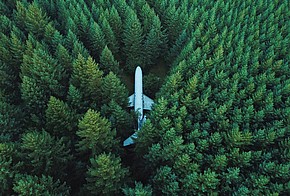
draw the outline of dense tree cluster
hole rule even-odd
[[[286,195],[290,193],[290,30],[290,7],[288,1],[248,0],[244,1],[232,0],[203,1],[197,0],[50,0],[0,0],[0,195],[187,195]],[[144,88],[149,95],[155,98],[155,104],[139,134],[136,144],[129,149],[122,148],[122,141],[133,133],[135,126],[135,114],[127,109],[129,93],[123,79],[124,75],[132,76],[137,65],[141,66],[146,74],[144,78]],[[149,71],[163,65],[169,70],[165,79]]]

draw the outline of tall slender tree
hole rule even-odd
[[[71,79],[71,84],[78,88],[81,93],[82,93],[82,97],[90,102],[90,104],[95,104],[99,105],[100,98],[100,94],[101,90],[100,89],[102,82],[102,78],[103,72],[98,68],[98,64],[96,64],[94,60],[90,57],[86,59],[81,55],[79,53],[77,60],[75,61],[73,65],[73,69]]]
[[[100,68],[105,72],[103,73],[107,74],[111,71],[116,74],[118,75],[121,72],[119,62],[115,60],[115,59],[110,49],[106,46],[105,47],[102,52],[100,58]]]
[[[143,62],[143,46],[142,48],[143,32],[142,27],[138,18],[136,14],[132,9],[128,8],[127,12],[127,16],[125,21],[125,25],[123,35],[124,48],[124,52],[126,56],[126,68],[131,72],[133,72],[136,66],[139,65],[143,67],[144,67]]]

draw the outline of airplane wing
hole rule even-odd
[[[133,107],[134,105],[134,94],[133,94],[127,98],[129,98],[129,103],[128,107]]]
[[[151,110],[151,108],[154,102],[152,99],[145,95],[143,95],[144,99],[144,109],[147,110]]]

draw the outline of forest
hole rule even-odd
[[[0,195],[44,196],[53,195],[74,195],[78,196],[103,195],[147,196],[156,195],[232,195],[236,196],[259,195],[290,195],[290,5],[288,0],[79,0],[0,0]],[[154,104],[133,146],[123,147],[123,141],[136,131],[136,113],[128,107],[128,97],[133,93],[134,71],[140,65],[143,71],[144,93],[154,99]]]

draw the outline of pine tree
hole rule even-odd
[[[123,35],[124,48],[124,52],[126,56],[126,68],[131,72],[133,72],[136,66],[139,65],[143,67],[143,52],[142,48],[143,32],[139,19],[138,19],[136,14],[132,9],[128,9],[127,12],[127,16],[125,21],[125,25]]]
[[[152,21],[149,21],[152,23],[151,26],[150,30],[146,37],[144,45],[144,53],[145,51],[144,58],[144,63],[146,63],[146,65],[151,65],[156,61],[160,54],[162,45],[167,43],[163,43],[164,37],[164,35],[161,29],[161,23],[158,17],[159,16],[154,15]]]
[[[102,5],[98,5],[98,4],[100,1],[96,2],[93,2],[91,7],[92,19],[93,17],[94,21],[98,21],[98,19],[101,13],[100,13],[103,9]]]
[[[25,16],[25,20],[24,21],[26,31],[34,34],[36,37],[41,39],[44,36],[45,28],[48,24],[49,19],[48,18],[44,12],[38,7],[36,3],[33,3],[28,6]]]
[[[44,122],[43,116],[42,115],[45,110],[47,102],[48,102],[48,97],[47,92],[42,89],[37,83],[34,79],[33,79],[29,77],[25,76],[22,78],[21,89],[21,97],[28,110],[28,112],[32,118],[32,120],[37,126],[41,126]]]
[[[8,35],[10,34],[11,30],[13,27],[13,23],[10,18],[9,18],[5,15],[0,15],[0,30],[1,28],[0,32],[7,36]]]
[[[134,119],[131,114],[130,114],[113,100],[108,104],[104,104],[101,109],[101,114],[103,115],[111,122],[112,128],[116,128],[118,138],[120,136],[122,140],[127,138],[129,134],[129,132],[132,127],[132,122],[135,122]]]
[[[121,83],[121,80],[112,72],[111,72],[103,78],[101,89],[102,97],[102,102],[103,104],[107,104],[111,101],[115,101],[116,103],[122,107],[127,107],[128,103],[128,92],[126,89],[125,85]]]
[[[174,5],[170,5],[166,10],[164,13],[165,13],[165,17],[164,26],[168,31],[168,35],[169,45],[171,45],[175,42],[178,37],[178,36],[182,30],[182,22],[178,20],[179,18],[178,11],[177,13],[176,6]]]
[[[89,48],[92,53],[92,55],[95,59],[99,59],[99,57],[101,54],[101,53],[105,46],[106,41],[105,40],[105,36],[102,30],[98,24],[99,23],[93,22],[92,22],[89,29],[89,38],[90,44],[91,44]]]
[[[127,13],[126,12],[128,7],[129,7],[126,2],[126,0],[116,0],[115,2],[115,6],[117,10],[120,15],[120,16],[122,19],[123,20],[127,17]]]
[[[138,138],[136,144],[136,152],[138,152],[138,155],[142,156],[148,153],[148,149],[145,147],[150,146],[156,142],[157,142],[158,137],[159,137],[157,132],[155,128],[155,126],[154,128],[150,119],[146,120],[146,121],[142,127],[142,131],[138,134]]]
[[[112,7],[110,10],[109,14],[109,18],[107,18],[114,33],[116,37],[118,44],[119,42],[118,46],[119,45],[121,44],[122,30],[123,32],[122,28],[123,30],[122,20],[117,10],[113,4]]]
[[[74,63],[73,64],[73,69],[71,79],[71,84],[78,88],[81,93],[82,93],[82,97],[86,100],[90,101],[90,104],[95,104],[99,105],[100,97],[101,99],[100,94],[101,90],[100,89],[102,81],[102,78],[103,72],[99,70],[98,66],[92,58],[90,57],[86,60],[83,56],[79,55],[78,56],[78,57]]]
[[[73,49],[73,44],[78,41],[78,40],[77,36],[72,32],[74,31],[68,30],[68,32],[65,38],[64,43],[64,47],[70,51],[70,53]]]
[[[23,34],[19,29],[15,27],[11,32],[10,39],[10,45],[9,50],[11,54],[12,57],[13,55],[13,59],[11,59],[11,65],[13,65],[13,69],[15,70],[15,73],[19,73],[19,69],[21,62],[22,64],[23,55],[25,50],[25,46],[22,39],[23,39],[24,35]]]
[[[63,37],[58,30],[54,27],[52,23],[51,22],[46,25],[44,35],[44,42],[49,46],[49,50],[51,53],[55,52],[58,45],[63,43],[64,38]]]
[[[106,43],[109,49],[112,51],[113,55],[117,55],[119,51],[119,46],[115,35],[108,21],[105,17],[105,15],[101,15],[99,20],[101,23],[102,32],[104,33],[106,41]]]
[[[56,59],[61,65],[65,70],[68,75],[70,75],[72,71],[72,58],[69,53],[69,52],[62,44],[58,44],[56,48],[55,53],[54,55]],[[67,80],[64,80],[66,84],[67,82],[68,84]],[[66,78],[65,75],[64,78]]]
[[[14,105],[8,103],[3,100],[1,101],[0,99],[0,135],[4,136],[5,135],[9,136],[12,139],[17,139],[22,132],[23,132],[25,116],[23,115],[25,115],[24,111]]]
[[[11,53],[10,55],[8,48],[9,50],[9,40],[8,36],[7,36],[2,33],[0,33],[0,37],[1,43],[0,49],[1,53],[0,52],[1,58],[1,62],[9,65],[9,60],[11,57]]]
[[[164,79],[163,78],[163,77],[155,75],[156,74],[149,73],[149,74],[144,76],[143,80],[144,86],[144,92],[146,92],[146,95],[152,98],[155,98],[155,94],[158,92],[162,85]]]
[[[9,9],[7,5],[5,5],[1,0],[0,5],[0,11],[1,15],[4,14],[2,15],[7,15],[9,13]]]
[[[100,58],[100,68],[105,72],[103,73],[107,74],[111,71],[116,74],[118,75],[120,73],[120,69],[118,61],[116,61],[110,49],[106,46],[105,47],[102,52]]]
[[[56,6],[57,6],[55,1],[47,1],[37,0],[35,1],[38,6],[43,10],[44,10],[45,14],[46,12],[47,14],[50,18],[54,20],[56,19],[58,14],[57,13],[58,11]]]
[[[155,188],[157,191],[158,189],[158,193],[163,194],[174,195],[178,195],[180,192],[179,184],[177,180],[177,177],[169,166],[164,166],[157,170],[157,172],[153,179]]]
[[[24,55],[23,63],[21,66],[21,73],[22,77],[25,76],[29,77],[39,84],[39,86],[44,88],[46,93],[56,95],[62,97],[64,96],[64,87],[61,83],[62,77],[66,75],[64,70],[62,66],[57,63],[57,61],[44,50],[39,49],[33,51],[32,56],[28,55]]]
[[[19,101],[19,97],[16,96],[19,96],[19,90],[16,82],[18,79],[16,75],[15,77],[15,73],[14,70],[11,69],[11,66],[9,66],[6,64],[0,62],[0,87],[3,93],[7,100],[9,100],[10,103],[14,103],[18,101]]]
[[[46,121],[46,130],[56,137],[62,137],[64,136],[69,137],[73,137],[77,125],[76,120],[76,115],[74,111],[70,109],[68,105],[64,102],[52,96],[51,96],[48,103],[48,106],[45,113]]]
[[[127,175],[128,175],[128,170],[127,168],[123,168],[121,164],[121,159],[109,153],[110,154],[101,153],[103,154],[101,154],[90,159],[91,166],[89,168],[87,172],[88,177],[86,178],[87,182],[86,186],[89,191],[93,194],[107,195],[111,195],[120,194],[122,185],[125,183]]]
[[[114,148],[116,148],[116,142],[114,137],[116,136],[116,130],[112,130],[111,127],[110,122],[106,119],[105,118],[100,116],[100,113],[93,110],[89,109],[84,116],[79,122],[78,126],[78,130],[76,133],[80,138],[80,139],[77,145],[79,151],[86,152],[91,152],[93,156],[94,155],[100,154],[102,152],[109,152]]]
[[[80,54],[84,57],[87,58],[91,55],[89,55],[89,51],[87,50],[82,42],[78,41],[74,43],[73,42],[72,56],[75,60]]]
[[[20,164],[17,155],[18,152],[15,144],[11,142],[4,142],[0,141],[0,165],[1,169],[0,176],[0,181],[1,185],[0,194],[7,195],[13,194],[12,193],[12,188],[13,180],[14,176],[18,173],[21,166],[21,162]]]
[[[136,187],[132,188],[127,187],[122,189],[123,193],[127,196],[151,196],[152,194],[152,188],[149,186],[142,186],[144,185],[140,182],[135,182],[135,186]]]
[[[168,56],[166,58],[168,62],[171,62],[175,60],[175,59],[181,51],[186,43],[187,39],[188,39],[188,35],[186,31],[187,30],[183,30],[174,44],[170,49],[168,53]]]
[[[75,110],[79,113],[85,113],[89,105],[88,101],[84,100],[84,99],[81,92],[74,86],[70,84],[67,97],[67,101],[70,107]]]
[[[27,195],[31,196],[36,195],[69,195],[70,188],[64,183],[61,183],[60,180],[55,180],[50,176],[42,175],[41,177],[29,175],[25,174],[25,175],[18,174],[15,178],[13,186],[13,190],[19,195]]]
[[[81,41],[86,44],[89,40],[88,41],[87,33],[89,30],[89,25],[90,27],[88,18],[84,13],[82,9],[79,14],[80,16],[80,21],[78,22],[81,22],[77,24],[79,28],[79,36]]]
[[[74,34],[78,34],[79,32],[78,27],[76,23],[72,17],[68,16],[66,19],[66,24],[65,29],[68,34],[70,31],[74,33]],[[68,14],[67,12],[66,14]]]
[[[57,139],[51,136],[48,132],[44,131],[39,132],[35,131],[29,131],[22,136],[21,149],[21,153],[22,159],[26,164],[26,171],[32,172],[30,174],[39,175],[43,174],[45,175],[49,175],[56,178],[63,179],[65,178],[67,166],[69,162],[72,158],[69,152],[68,145],[64,144],[63,138]]]
[[[142,0],[137,3],[139,8],[136,12],[140,14],[140,21],[141,21],[143,26],[144,34],[148,34],[154,25],[153,24],[154,18],[157,17],[153,9],[151,8],[150,7],[148,3],[144,3],[144,1]]]
[[[27,12],[28,3],[24,1],[23,2],[17,1],[16,6],[16,11],[14,12],[14,16],[13,16],[15,21],[16,21],[17,26],[22,30],[25,30],[25,24],[27,23],[25,23]]]

